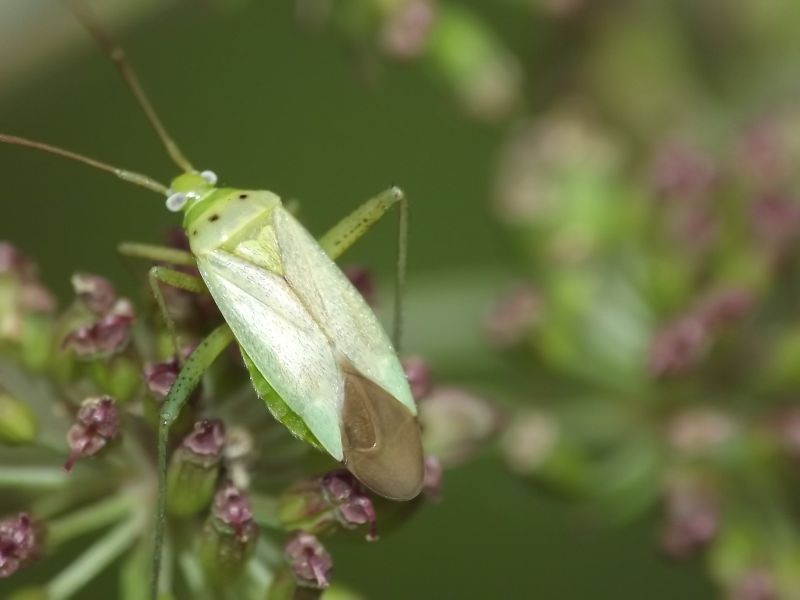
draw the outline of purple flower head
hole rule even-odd
[[[97,275],[82,273],[75,273],[70,280],[75,293],[78,298],[90,311],[99,316],[105,315],[112,310],[117,299],[117,295],[115,289],[109,280]]]
[[[213,516],[232,528],[240,539],[246,539],[251,537],[255,528],[251,506],[246,495],[228,480],[216,493],[213,505]]]
[[[177,377],[180,370],[178,360],[174,358],[163,362],[146,364],[144,368],[143,373],[146,385],[150,392],[160,400],[163,400],[168,394]]]
[[[327,588],[330,583],[330,574],[333,564],[332,558],[324,547],[314,535],[301,531],[293,534],[288,538],[284,547],[285,556],[293,572],[296,582],[301,586],[320,589]]]
[[[15,516],[0,521],[0,579],[10,576],[33,560],[38,556],[41,534],[29,515],[23,512]]]
[[[363,487],[353,475],[348,471],[342,469],[330,472],[322,477],[321,482],[324,495],[327,501],[335,510],[336,519],[343,527],[351,529],[364,524],[369,524],[367,537],[369,541],[377,540],[376,515],[372,501]]]
[[[78,458],[95,455],[117,436],[119,428],[119,413],[114,401],[109,395],[85,399],[78,412],[75,422],[67,433],[67,439],[71,452],[64,466],[65,470],[69,472]]]
[[[195,423],[193,431],[182,440],[181,445],[200,457],[216,457],[220,456],[225,440],[225,428],[221,420],[202,420]]]
[[[93,359],[105,357],[115,354],[124,350],[130,340],[130,330],[134,320],[133,308],[129,301],[121,299],[115,303],[110,312],[88,325],[77,327],[66,336],[63,342],[63,347],[69,348],[80,358]]]

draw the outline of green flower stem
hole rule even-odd
[[[7,487],[12,487],[16,490],[25,489],[53,489],[61,487],[68,481],[67,475],[62,468],[58,468],[31,466],[16,467],[8,466],[0,466],[0,489]]]
[[[120,520],[131,512],[136,498],[129,494],[119,494],[54,521],[48,526],[48,545],[56,546],[68,540],[88,532],[93,531]]]
[[[141,533],[142,519],[135,517],[117,526],[101,538],[56,577],[47,587],[47,600],[67,600],[101,572],[135,541],[136,537]]]

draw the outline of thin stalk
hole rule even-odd
[[[16,467],[14,466],[0,466],[0,488],[8,487],[12,487],[16,489],[53,489],[61,487],[68,481],[67,475],[62,468],[27,466]]]
[[[48,544],[56,546],[70,539],[101,528],[113,523],[117,522],[130,513],[134,506],[136,498],[126,493],[121,493],[51,522],[48,527]]]
[[[93,579],[124,552],[134,541],[141,532],[141,518],[132,518],[112,529],[108,534],[101,538],[51,581],[47,588],[47,600],[66,600],[71,597]]]

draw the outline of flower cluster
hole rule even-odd
[[[1,243],[0,256],[0,485],[14,492],[0,500],[0,507],[11,515],[0,521],[0,579],[35,564],[43,573],[36,588],[18,592],[24,596],[67,598],[82,592],[84,585],[121,558],[123,592],[135,594],[148,579],[156,497],[155,433],[159,409],[193,347],[221,317],[199,302],[189,302],[180,294],[166,294],[168,309],[176,308],[178,337],[188,343],[176,356],[172,351],[171,336],[151,304],[136,308],[104,277],[83,273],[73,276],[74,301],[58,312],[54,298],[37,277],[36,267],[9,243]],[[413,355],[404,362],[414,395],[421,404],[420,417],[427,452],[425,494],[404,506],[375,497],[347,471],[295,438],[271,417],[256,396],[240,356],[231,351],[216,362],[174,426],[166,476],[170,552],[179,552],[161,585],[165,594],[173,584],[199,597],[226,597],[238,591],[270,588],[270,599],[293,598],[300,590],[318,591],[331,585],[333,559],[323,545],[323,538],[358,528],[372,542],[441,493],[442,466],[467,458],[491,432],[489,405],[467,393],[433,385],[427,362]],[[49,580],[48,561],[76,537],[94,535],[95,540],[84,552]],[[365,268],[348,269],[359,290],[369,297],[376,287]]]
[[[658,505],[663,514],[659,543],[665,555],[676,560],[703,556],[711,576],[729,598],[793,598],[800,586],[800,520],[794,508],[798,430],[796,398],[800,360],[799,314],[794,282],[800,274],[800,183],[796,176],[800,153],[786,132],[795,131],[796,111],[776,109],[768,122],[760,116],[739,118],[713,133],[667,129],[653,134],[644,148],[625,127],[612,127],[593,110],[567,102],[519,128],[511,136],[501,157],[493,206],[500,221],[515,232],[528,272],[488,312],[485,329],[490,344],[530,373],[530,406],[522,405],[503,431],[502,448],[510,470],[572,501],[600,506],[616,519],[635,519]]]

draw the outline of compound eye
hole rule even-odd
[[[173,212],[177,212],[181,211],[186,204],[189,198],[188,194],[181,192],[173,193],[166,198],[166,206],[169,211]]]
[[[207,183],[211,186],[216,186],[218,179],[217,174],[209,170],[205,170],[200,173],[200,177]]]

